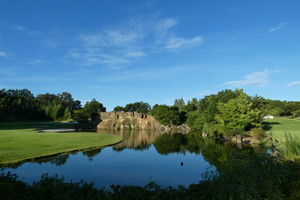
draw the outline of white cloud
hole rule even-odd
[[[198,37],[200,36],[189,39],[188,39],[177,37],[172,37],[167,41],[166,48],[172,50],[172,49],[175,50],[182,48],[188,48],[194,46],[196,46],[202,43],[203,41],[202,37]]]
[[[12,28],[18,31],[23,31],[27,30],[27,28],[23,26],[18,25],[14,25],[16,26],[12,26],[14,27]]]
[[[68,60],[80,60],[81,65],[89,66],[102,64],[111,68],[117,69],[136,60],[137,58],[149,55],[151,53],[155,53],[163,51],[181,51],[185,49],[194,47],[201,44],[203,40],[202,37],[198,36],[190,39],[177,36],[170,30],[179,23],[173,18],[168,18],[162,19],[156,16],[157,17],[141,18],[133,18],[122,24],[95,31],[85,32],[81,33],[77,36],[78,41],[73,43],[78,46],[70,49],[65,57]]]
[[[36,65],[44,63],[45,61],[41,59],[30,59],[29,62],[29,64],[34,65]]]
[[[231,85],[236,87],[249,86],[255,86],[264,87],[268,84],[269,80],[270,82],[269,77],[272,72],[269,72],[266,68],[266,70],[258,72],[255,72],[250,74],[243,77],[244,78],[243,80],[235,81],[230,81],[225,83],[224,85]]]
[[[207,96],[213,94],[211,91],[205,90],[206,91],[201,91],[195,95],[199,96],[204,96],[202,97]]]
[[[277,26],[277,27],[269,29],[269,32],[273,32],[284,28],[284,27],[287,23],[288,22],[284,22],[280,24]]]
[[[300,86],[300,81],[295,81],[297,82],[292,82],[288,84],[285,85],[287,86]]]
[[[0,51],[0,57],[7,57],[8,56],[6,52],[2,51]]]
[[[126,57],[134,58],[139,57],[145,56],[145,53],[141,51],[137,51],[133,52],[127,52]]]
[[[161,19],[156,21],[153,21],[153,26],[152,24],[155,34],[156,38],[158,39],[163,38],[168,34],[169,30],[170,29],[178,24],[178,22],[173,18],[169,18],[165,19]]]
[[[105,76],[100,77],[101,81],[109,82],[120,81],[135,81],[140,80],[138,81],[153,80],[153,79],[160,80],[164,80],[168,77],[173,77],[180,74],[184,73],[187,70],[195,70],[194,66],[176,66],[168,68],[163,68],[159,70],[155,69],[150,69],[146,70],[144,69],[130,70],[126,70],[119,72],[115,72],[112,74]]]

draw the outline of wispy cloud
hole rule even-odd
[[[12,28],[18,31],[23,31],[27,30],[27,28],[23,26],[18,25],[14,25],[16,26],[12,26],[14,27]]]
[[[19,75],[20,68],[16,67],[2,67],[4,68],[0,68],[0,75],[2,75],[10,77],[14,77]]]
[[[29,64],[34,65],[36,65],[44,63],[45,61],[41,59],[30,59],[29,62]]]
[[[295,81],[297,82],[292,82],[288,84],[285,85],[287,86],[300,86],[300,81]]]
[[[149,69],[147,70],[143,69],[129,70],[125,70],[121,72],[116,72],[112,74],[104,76],[103,76],[99,79],[102,81],[108,82],[123,81],[137,81],[154,80],[152,79],[160,80],[164,80],[169,77],[174,77],[174,76],[182,74],[188,70],[193,70],[196,68],[193,66],[173,66],[168,68],[163,68],[159,70],[155,69]]]
[[[214,94],[210,91],[206,90],[202,91],[201,91],[196,94],[198,96],[204,96],[202,97],[207,96],[209,96],[207,95]]]
[[[77,37],[77,46],[70,49],[65,55],[65,59],[71,61],[73,60],[80,61],[81,65],[91,66],[92,65],[102,65],[117,69],[138,59],[138,58],[146,56],[150,54],[165,51],[180,51],[200,45],[203,41],[202,37],[198,36],[191,38],[186,38],[178,36],[170,29],[178,25],[178,21],[174,18],[167,18],[151,17],[147,18],[137,17],[136,18],[132,18],[121,24],[94,31],[89,31],[81,32]]]
[[[268,84],[269,80],[270,82],[269,77],[272,72],[266,69],[266,70],[258,72],[255,72],[250,74],[243,77],[243,80],[235,81],[231,81],[227,82],[224,84],[222,85],[231,85],[236,87],[249,86],[253,86],[264,87]]]
[[[178,37],[171,37],[167,42],[166,48],[168,49],[175,50],[183,48],[189,48],[195,46],[197,46],[203,42],[203,38],[198,36],[191,39],[187,39]]]
[[[273,32],[284,28],[285,25],[287,25],[287,22],[282,22],[284,23],[280,23],[277,27],[269,29],[269,32]]]
[[[2,51],[0,51],[0,57],[7,57],[8,55],[6,52]]]

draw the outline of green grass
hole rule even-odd
[[[43,129],[58,128],[62,127],[67,128],[71,128],[75,125],[55,122],[40,122],[38,123],[28,122],[26,123],[0,123],[0,165],[5,165],[20,162],[26,160],[68,152],[90,148],[102,147],[120,142],[122,138],[118,136],[106,134],[102,134],[93,132],[81,132],[59,133],[48,133],[35,131],[38,129]]]
[[[272,126],[272,128],[268,131],[266,132],[270,132],[271,131],[274,135],[275,138],[281,143],[286,142],[285,133],[290,133],[292,134],[300,137],[300,118],[294,118],[294,119],[279,117],[281,118],[267,119],[263,121],[265,122]]]

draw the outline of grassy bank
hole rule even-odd
[[[292,119],[288,118],[281,118],[283,117],[277,118],[277,117],[273,119],[267,119],[263,121],[265,122],[272,126],[272,128],[267,132],[271,132],[270,131],[274,134],[274,137],[282,143],[285,142],[285,133],[290,133],[294,135],[296,135],[300,137],[300,118],[296,118]]]
[[[25,160],[67,152],[97,147],[102,147],[120,142],[123,139],[118,136],[106,134],[101,134],[93,132],[79,132],[61,133],[39,132],[38,129],[65,128],[72,128],[75,124],[70,124],[54,122],[44,123],[35,123],[30,122],[26,123],[0,123],[0,164],[3,165],[19,162]]]

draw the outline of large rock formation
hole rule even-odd
[[[191,130],[190,129],[187,125],[184,124],[179,126],[173,125],[169,125],[165,126],[161,125],[159,121],[156,120],[153,116],[145,114],[134,112],[101,112],[100,115],[101,123],[98,124],[97,129],[101,130],[106,129],[116,129],[120,130],[129,129],[150,130],[159,130],[163,132],[168,132],[166,133],[175,132],[187,133]]]
[[[141,130],[149,129],[153,129],[158,130],[161,126],[161,125],[153,116],[135,112],[100,112],[100,117],[102,121],[99,125],[98,123],[97,129],[121,129],[119,130],[126,129],[143,129]]]

